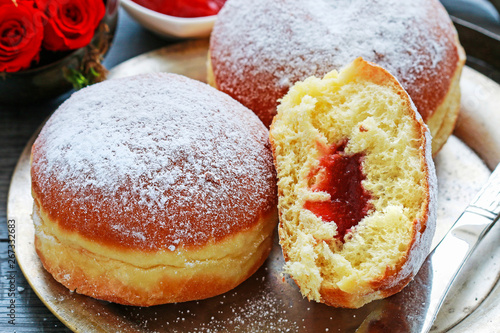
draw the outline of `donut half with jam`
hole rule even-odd
[[[306,298],[338,307],[357,308],[371,301],[389,296],[403,289],[418,271],[428,253],[435,228],[437,193],[437,181],[431,153],[431,137],[409,96],[396,79],[383,68],[359,58],[338,72],[330,72],[322,79],[311,77],[294,85],[282,100],[270,130],[270,139],[278,177],[279,211],[280,219],[279,230],[280,242],[286,262],[285,271],[291,275]]]

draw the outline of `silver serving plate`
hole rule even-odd
[[[277,240],[267,261],[255,274],[237,288],[222,295],[204,300],[145,308],[119,305],[94,299],[71,292],[54,280],[43,268],[36,254],[33,243],[34,231],[31,215],[32,204],[29,167],[31,140],[21,156],[13,176],[8,199],[8,218],[16,220],[16,254],[18,263],[32,288],[51,311],[66,325],[75,332],[354,332],[369,315],[383,302],[393,302],[395,297],[373,302],[359,309],[337,309],[303,299],[293,281],[282,274],[283,258]],[[496,128],[500,121],[500,86],[469,68],[465,68],[462,79],[462,111],[455,133],[435,159],[439,184],[438,223],[433,246],[438,243],[487,180],[491,170],[500,160],[500,131]],[[470,261],[463,269],[437,317],[433,332],[498,332],[500,325],[500,286],[497,282],[500,274],[500,249],[498,245],[500,230],[498,224],[488,234],[473,254]],[[111,77],[120,77],[142,73],[165,71],[182,74],[204,82],[206,73],[205,67],[208,44],[205,39],[171,46],[133,58],[112,70]],[[429,284],[415,285],[413,300],[425,302],[429,299]]]

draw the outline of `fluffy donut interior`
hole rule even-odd
[[[358,307],[381,296],[373,287],[373,282],[379,280],[393,270],[397,270],[408,255],[418,225],[415,221],[424,220],[428,204],[428,184],[426,164],[422,152],[425,146],[422,141],[423,133],[415,112],[407,112],[414,107],[396,81],[380,83],[378,77],[363,78],[374,73],[360,75],[356,64],[352,64],[339,73],[333,71],[321,79],[313,77],[296,84],[282,100],[270,132],[278,175],[280,222],[280,240],[287,263],[285,269],[298,284],[304,296],[317,301],[322,301],[321,289],[334,289],[344,293],[365,296],[361,301],[352,303],[351,307]],[[370,193],[371,210],[343,240],[334,237],[338,234],[336,222],[325,222],[303,206],[306,201],[326,201],[330,199],[329,193],[311,191],[310,170],[317,167],[322,154],[319,146],[339,143],[347,138],[348,142],[345,148],[345,154],[363,153],[362,169],[366,177],[362,182],[364,189]],[[358,64],[363,60],[359,59],[354,62]]]

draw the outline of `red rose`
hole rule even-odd
[[[105,8],[103,0],[35,0],[37,6],[48,16],[48,21],[45,28],[43,45],[46,49],[54,51],[71,50],[83,47],[89,44],[99,23],[104,16],[105,12]]]
[[[41,11],[35,8],[33,1],[17,0],[15,4],[12,0],[0,0],[0,72],[15,72],[29,67],[32,61],[38,61],[44,32],[43,26],[45,17]]]

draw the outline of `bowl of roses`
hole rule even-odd
[[[0,103],[11,104],[23,104],[53,98],[74,88],[80,88],[104,80],[107,72],[101,62],[111,43],[116,27],[118,12],[118,0],[0,0]]]

